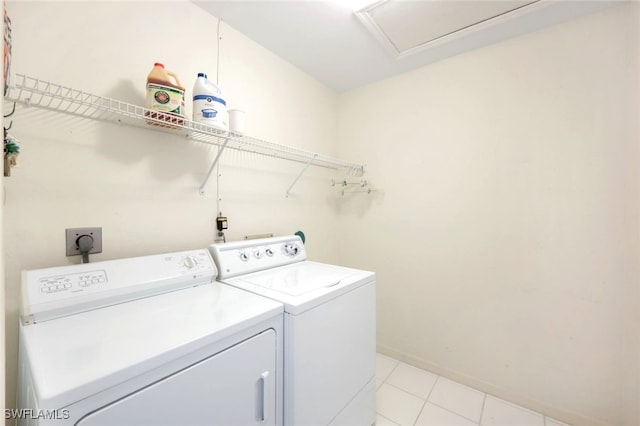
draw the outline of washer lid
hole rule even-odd
[[[297,263],[227,279],[223,281],[235,286],[279,301],[285,304],[285,311],[294,314],[298,314],[359,286],[374,280],[376,275],[372,272],[310,261],[303,261]]]
[[[219,283],[212,283],[67,316],[52,320],[20,327],[21,348],[32,373],[35,391],[41,408],[54,409],[63,407],[149,371],[166,363],[228,337],[246,328],[283,313],[283,304]]]
[[[358,271],[346,269],[339,267],[309,261],[304,263],[294,264],[288,267],[277,268],[268,273],[256,274],[244,278],[245,281],[250,283],[288,295],[295,296],[300,296],[323,287],[327,288],[339,285],[341,281],[357,273]]]

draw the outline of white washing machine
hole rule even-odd
[[[376,323],[375,310],[376,290],[375,273],[309,261],[303,244],[298,236],[290,236],[216,244],[209,247],[219,270],[219,279],[228,284],[283,303],[285,308],[284,321],[284,425],[289,426],[369,426],[375,422],[375,381]]]
[[[282,425],[283,304],[216,282],[216,268],[207,249],[182,252],[27,271],[22,273],[23,304],[20,331],[18,409],[10,412],[20,425],[134,426],[235,425]]]

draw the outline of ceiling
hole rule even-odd
[[[324,84],[339,92],[345,91],[393,76],[463,52],[497,42],[619,4],[625,0],[382,0],[366,6],[367,0],[328,0],[320,1],[298,0],[281,1],[259,0],[243,1],[191,0],[206,11],[317,79]]]

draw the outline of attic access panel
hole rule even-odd
[[[522,13],[527,13],[541,0],[477,0],[473,1],[445,0],[421,1],[381,0],[355,13],[379,42],[396,58],[405,57],[423,50],[469,34],[510,18]]]

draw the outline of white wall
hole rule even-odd
[[[341,230],[346,237],[340,248],[341,262],[378,272],[378,338],[379,350],[575,424],[639,425],[639,374],[640,190],[639,113],[639,4],[634,2],[459,56],[341,95],[339,116],[340,156],[362,158],[368,165],[368,178],[385,193],[348,197],[340,204]]]
[[[232,151],[223,157],[221,185],[222,211],[230,218],[229,240],[264,231],[282,234],[304,229],[313,258],[377,271],[379,279],[378,320],[380,350],[571,422],[629,425],[640,423],[634,403],[638,403],[638,313],[640,185],[638,139],[638,5],[633,3],[460,56],[339,96],[223,24],[220,79],[231,106],[246,109],[249,135],[369,163],[367,177],[386,192],[340,198],[338,204],[327,182],[331,174],[311,169],[287,199],[282,195],[301,166]],[[7,316],[7,404],[12,407],[15,387],[19,270],[80,261],[64,257],[64,228],[78,226],[103,226],[105,252],[92,258],[98,260],[207,246],[213,239],[216,208],[215,181],[204,198],[196,194],[216,149],[166,135],[46,114],[31,107],[18,113],[13,130],[22,143],[20,165],[5,182],[4,214]],[[14,70],[99,94],[143,105],[144,81],[153,62],[162,61],[190,87],[197,72],[215,73],[215,20],[188,2],[42,2],[8,1],[14,34]]]
[[[5,181],[4,221],[6,257],[7,406],[14,406],[16,379],[18,310],[20,270],[81,262],[78,257],[65,258],[64,230],[69,227],[101,226],[103,230],[103,254],[91,256],[93,261],[204,247],[214,242],[216,203],[216,179],[211,179],[205,197],[197,192],[216,152],[214,147],[159,133],[73,118],[32,108],[21,108],[14,119],[12,132],[22,143],[19,165]],[[178,74],[190,95],[198,71],[216,79],[216,19],[189,2],[52,2],[8,1],[7,8],[13,23],[13,71],[143,106],[146,77],[156,61]],[[336,151],[337,94],[222,23],[219,78],[230,108],[246,109],[248,135],[330,155]],[[311,167],[286,199],[284,193],[304,165],[230,150],[223,155],[220,180],[221,210],[229,219],[228,241],[259,233],[291,234],[300,229],[306,233],[308,250],[313,258],[326,261],[335,259],[331,235],[335,220],[330,184],[331,173]]]

